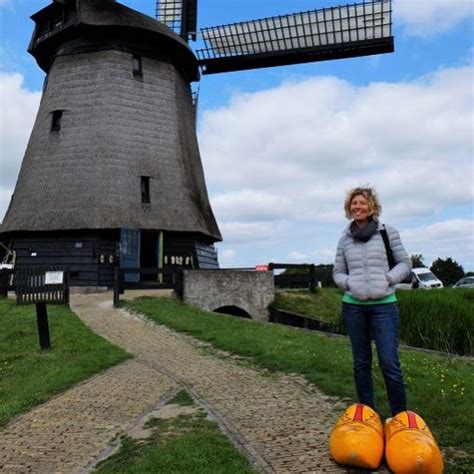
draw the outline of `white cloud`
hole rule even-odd
[[[23,76],[19,74],[12,74],[0,73],[0,171],[0,218],[3,218],[11,196],[22,160],[40,101],[41,93],[28,91],[23,86]]]
[[[228,193],[218,194],[212,197],[211,203],[214,210],[224,219],[240,220],[244,218],[247,222],[255,220],[261,221],[279,219],[283,213],[287,213],[291,211],[288,206],[287,202],[283,196],[269,192],[264,192],[257,190],[245,189]]]
[[[288,223],[284,221],[275,221],[270,224],[267,222],[251,222],[225,221],[219,224],[221,231],[225,237],[226,243],[230,244],[241,243],[251,243],[263,242],[270,243],[279,237],[282,233],[287,231],[288,227]]]
[[[294,250],[290,252],[288,256],[290,259],[290,261],[302,262],[306,262],[308,260],[308,256],[304,253],[302,253],[296,250]]]
[[[336,249],[336,243],[337,243],[334,239],[334,244],[332,248],[322,248],[311,252],[311,261],[315,261],[319,263],[331,263],[334,261]]]
[[[474,8],[472,0],[395,0],[393,4],[394,17],[395,21],[400,21],[404,23],[406,34],[411,36],[428,37],[445,32],[457,25],[462,21],[472,17]]]
[[[316,77],[283,84],[279,87],[257,93],[236,95],[226,107],[204,112],[200,130],[201,150],[208,180],[213,190],[211,201],[225,240],[240,243],[267,239],[274,243],[278,232],[282,241],[286,238],[303,240],[311,227],[323,225],[333,240],[325,241],[318,235],[318,247],[329,248],[344,224],[342,205],[345,190],[356,185],[369,183],[378,189],[384,209],[383,219],[400,224],[409,223],[413,228],[420,219],[438,219],[443,212],[448,215],[451,206],[467,206],[473,201],[473,112],[472,67],[445,69],[409,82],[395,83],[374,83],[367,86],[357,86],[333,77]],[[298,248],[298,253],[316,256],[317,249],[308,245]],[[295,247],[281,249],[280,259],[285,258]]]
[[[236,251],[232,248],[228,248],[224,247],[221,251],[220,247],[218,250],[218,256],[220,265],[224,268],[228,267],[232,267],[235,266],[236,256]]]
[[[231,259],[235,258],[236,254],[235,250],[233,249],[226,249],[219,255],[222,257],[227,259]]]
[[[458,262],[463,262],[468,267],[464,270],[474,269],[474,222],[471,214],[471,219],[454,219],[436,222],[431,224],[401,231],[401,236],[407,249],[410,254],[423,254],[425,264],[430,265],[434,259],[451,257]]]

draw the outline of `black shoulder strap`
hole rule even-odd
[[[392,249],[391,249],[389,240],[385,225],[383,225],[383,227],[380,231],[385,246],[387,258],[390,270],[391,269],[396,265],[396,263],[394,259]]]

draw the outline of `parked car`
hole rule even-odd
[[[456,282],[453,286],[453,288],[474,288],[474,276],[468,276],[462,278]]]
[[[414,289],[418,288],[423,289],[434,289],[443,288],[443,284],[428,268],[422,267],[424,268],[413,268],[411,273],[411,277],[409,277],[401,283],[395,285],[395,289]]]
[[[424,267],[420,268],[412,268],[412,275],[413,279],[412,284],[413,288],[428,289],[434,289],[443,288],[443,283],[427,268]]]

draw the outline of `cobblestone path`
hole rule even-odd
[[[346,472],[330,460],[328,450],[328,435],[337,417],[332,402],[298,376],[271,374],[263,370],[248,367],[229,355],[211,350],[208,345],[149,322],[139,316],[111,308],[111,293],[91,295],[76,295],[71,298],[71,309],[94,331],[133,354],[134,358],[82,383],[23,416],[0,431],[0,471],[9,472],[66,473],[89,472],[97,461],[107,455],[115,437],[136,427],[147,414],[162,405],[180,388],[185,387],[220,425],[222,429],[261,472]]]

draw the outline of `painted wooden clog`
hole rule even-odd
[[[340,417],[335,426],[330,436],[330,449],[331,455],[335,461],[341,464],[371,469],[376,469],[381,463],[383,455],[384,449],[383,426],[379,416],[373,409],[366,405],[362,404],[355,404],[348,407]]]
[[[423,419],[418,415],[411,411],[405,411],[392,418],[387,420],[385,424],[385,456],[388,467],[396,474],[442,474],[443,470],[443,459],[438,446],[432,434]]]

